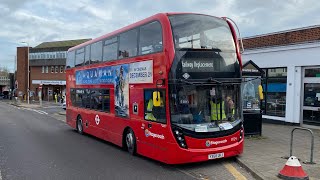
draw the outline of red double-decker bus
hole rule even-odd
[[[67,83],[66,122],[80,133],[87,133],[113,143],[126,149],[132,154],[136,153],[169,164],[176,164],[203,161],[220,158],[235,156],[243,152],[243,129],[240,91],[241,77],[241,58],[236,34],[232,25],[227,18],[219,18],[207,15],[187,13],[161,13],[72,48],[68,50],[67,67]]]

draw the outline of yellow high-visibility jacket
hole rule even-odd
[[[210,101],[211,111],[211,120],[219,120],[226,119],[225,109],[224,105],[224,101],[220,102],[222,103],[217,103],[217,104],[212,101]]]

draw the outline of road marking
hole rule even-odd
[[[2,180],[2,174],[0,169],[0,180]]]
[[[233,164],[227,163],[223,163],[224,167],[234,176],[236,180],[247,180],[247,178],[242,175],[236,168],[231,165]]]
[[[47,108],[59,108],[57,107],[61,108],[63,106],[45,106],[47,107],[42,107],[46,109]]]
[[[44,111],[40,110],[39,110],[28,108],[20,107],[22,108],[17,108],[19,109],[32,111],[36,112],[40,114],[43,114],[48,115],[48,113]]]
[[[46,111],[32,109],[32,111],[34,111],[40,114],[46,114],[47,115],[49,113],[45,112]]]

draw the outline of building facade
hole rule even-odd
[[[66,81],[65,68],[66,62],[67,50],[72,47],[87,41],[91,39],[82,39],[78,40],[59,41],[51,42],[46,42],[42,43],[37,46],[32,48],[26,47],[17,47],[17,90],[17,94],[21,99],[26,100],[27,96],[28,88],[29,86],[29,93],[31,101],[35,100],[38,101],[41,94],[42,100],[53,100],[55,95],[59,96],[61,97],[65,95]],[[30,72],[28,75],[28,68],[29,67]]]
[[[8,70],[2,69],[0,67],[0,95],[3,95],[5,99],[6,98],[9,98],[9,93],[11,92],[10,81],[10,74],[12,74],[7,71]]]
[[[292,123],[296,124],[300,124],[304,126],[320,126],[320,38],[320,26],[312,26],[303,28],[295,29],[250,37],[244,38],[245,51],[242,58],[246,61],[251,60],[264,70],[266,76],[263,80],[263,86],[265,98],[262,104],[263,114],[263,118],[275,121]]]

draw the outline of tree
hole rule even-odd
[[[9,69],[6,67],[0,67],[0,76],[4,76],[9,77],[9,73],[10,73]]]

